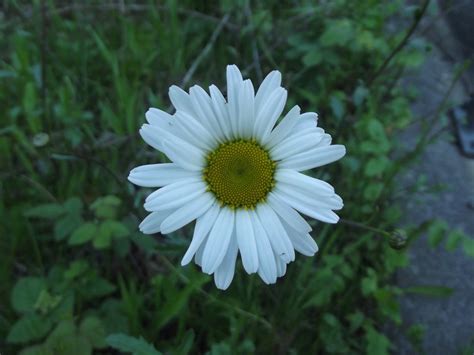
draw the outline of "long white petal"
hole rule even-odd
[[[197,265],[202,266],[202,261],[203,255],[208,239],[208,235],[206,235],[200,246],[198,248],[196,252],[194,260]]]
[[[203,253],[202,262],[202,271],[209,274],[213,273],[221,263],[227,252],[230,242],[234,227],[235,214],[234,211],[225,207],[221,209],[221,210],[210,233]]]
[[[278,215],[287,223],[293,228],[297,231],[301,233],[306,233],[311,231],[312,229],[306,220],[288,204],[280,200],[275,194],[271,192],[267,198],[269,204]]]
[[[238,69],[236,65],[227,65],[227,100],[228,104],[227,106],[229,119],[232,130],[232,137],[234,138],[238,137],[238,116],[239,112],[238,101],[238,95],[241,88],[243,84],[243,79],[239,69]]]
[[[172,161],[184,169],[195,171],[201,171],[204,165],[205,153],[200,149],[190,144],[179,138],[176,138],[172,140],[167,140],[163,141],[163,146],[162,150],[168,157]]]
[[[259,204],[256,209],[258,217],[267,234],[272,245],[273,249],[285,262],[289,262],[294,260],[295,256],[294,250],[291,242],[279,218],[273,210],[272,208],[265,204]]]
[[[169,131],[162,128],[161,127],[148,124],[143,124],[139,131],[140,135],[147,144],[154,148],[158,150],[163,151],[163,141],[167,139],[173,140],[177,137]]]
[[[204,89],[197,85],[190,88],[190,96],[193,107],[199,118],[200,123],[204,126],[211,136],[217,141],[222,140],[222,133],[212,108],[212,103],[211,99]]]
[[[282,200],[286,202],[295,209],[300,212],[306,215],[321,221],[329,223],[338,223],[339,218],[334,212],[327,208],[323,208],[315,207],[314,205],[305,203],[305,202],[295,198],[292,196],[282,192],[277,186],[274,190],[275,195]]]
[[[161,233],[166,234],[173,232],[191,222],[199,217],[209,209],[215,200],[214,196],[210,193],[205,193],[200,195],[200,196],[186,204],[174,212],[163,221],[160,228],[161,229]]]
[[[318,147],[310,150],[287,158],[283,160],[279,163],[279,167],[285,169],[292,169],[296,170],[301,171],[307,170],[325,165],[335,161],[341,158],[346,154],[346,148],[342,145],[332,145],[324,147]]]
[[[300,107],[296,105],[290,110],[276,127],[272,131],[266,140],[261,143],[265,145],[270,149],[286,138],[296,124],[297,120],[300,115]]]
[[[214,203],[202,216],[198,217],[196,223],[192,240],[181,262],[181,265],[187,265],[192,259],[194,255],[205,239],[209,233],[219,213],[220,208],[217,202]]]
[[[277,269],[277,277],[281,277],[285,275],[287,268],[287,262],[286,262],[283,260],[274,252],[276,265]]]
[[[331,185],[324,181],[306,175],[290,169],[278,169],[275,174],[275,179],[277,182],[281,182],[306,189],[312,193],[317,194],[323,196],[331,196],[335,194],[334,189]]]
[[[177,129],[180,129],[186,141],[199,148],[205,150],[212,150],[216,146],[217,142],[213,135],[211,135],[207,129],[202,125],[192,116],[184,112],[176,112],[176,123]]]
[[[193,114],[193,109],[191,101],[189,96],[185,91],[178,87],[174,85],[169,88],[169,96],[172,103],[176,110],[177,111],[182,111],[186,112],[190,114]]]
[[[316,243],[309,233],[302,233],[297,231],[284,221],[282,223],[296,251],[306,256],[312,256],[318,251],[318,247]]]
[[[271,244],[266,233],[257,216],[253,212],[250,216],[252,221],[252,225],[254,229],[255,239],[257,248],[258,256],[258,272],[260,276],[265,283],[270,284],[275,283],[277,278],[277,271],[275,257]]]
[[[236,232],[237,240],[242,260],[243,265],[245,270],[248,274],[255,273],[258,269],[259,262],[257,249],[252,221],[250,218],[249,212],[243,209],[236,210]]]
[[[324,209],[339,210],[343,208],[343,203],[341,198],[335,194],[331,196],[322,196],[315,193],[307,188],[307,186],[296,186],[280,182],[277,187],[278,190],[286,195],[299,200],[309,206],[313,206],[318,209],[322,208]]]
[[[224,97],[220,91],[215,85],[210,85],[209,89],[211,97],[212,107],[214,113],[217,121],[221,129],[223,136],[229,141],[232,137],[232,130],[230,122],[226,105],[226,101]]]
[[[293,132],[298,132],[302,130],[305,130],[313,128],[317,126],[318,120],[318,114],[314,112],[306,112],[302,114],[301,114],[296,123],[296,124],[293,129]]]
[[[140,231],[145,234],[150,234],[159,233],[161,224],[170,214],[174,212],[174,210],[163,210],[165,211],[152,212],[140,223],[139,228]]]
[[[296,135],[289,137],[283,141],[278,145],[271,149],[270,153],[273,160],[278,161],[306,151],[313,148],[317,147],[321,141],[323,137],[322,129],[315,128],[307,131],[306,134]]]
[[[163,163],[161,164],[152,164],[140,166],[133,169],[129,172],[128,180],[136,185],[144,187],[161,187],[178,181],[187,178],[193,177],[198,178],[200,173],[199,172],[186,170],[173,163]]]
[[[269,100],[271,93],[281,85],[281,76],[282,78],[280,71],[274,70],[267,75],[261,84],[257,92],[255,99],[255,108],[256,112],[260,111],[265,103]]]
[[[201,195],[206,191],[207,187],[203,181],[199,178],[188,178],[166,186],[154,192],[147,197],[145,201],[144,208],[149,211],[160,211],[173,208],[178,208]]]
[[[238,95],[238,105],[239,109],[238,114],[238,125],[239,137],[243,138],[247,138],[251,137],[254,123],[255,119],[254,108],[254,103],[255,95],[254,88],[250,80],[245,80]]]
[[[231,238],[227,252],[224,258],[219,266],[216,270],[214,274],[214,280],[217,288],[222,290],[226,290],[230,285],[233,279],[235,272],[235,267],[238,250],[235,232],[231,237]]]
[[[171,126],[173,118],[171,115],[166,112],[156,108],[149,108],[145,115],[147,122],[152,125],[160,127],[164,129],[168,128]]]
[[[267,137],[270,133],[277,120],[281,114],[284,108],[286,101],[287,95],[287,91],[281,87],[274,90],[271,94],[268,99],[263,105],[263,106],[256,114],[255,126],[254,127],[253,136],[258,139],[262,142],[266,141]]]

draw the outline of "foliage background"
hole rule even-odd
[[[392,277],[397,268],[407,266],[406,254],[398,249],[427,230],[434,247],[446,239],[448,248],[460,247],[473,256],[474,244],[461,233],[451,231],[439,220],[397,231],[403,214],[395,196],[396,180],[436,135],[428,119],[422,120],[422,133],[416,149],[400,154],[396,133],[414,120],[409,107],[416,94],[401,87],[399,78],[421,64],[430,45],[412,36],[430,1],[409,7],[404,1],[373,0],[361,1],[223,1],[213,4],[199,1],[72,2],[6,0],[1,7],[0,76],[0,195],[0,251],[0,350],[6,354],[108,354],[112,352],[143,354],[165,353],[176,354],[199,353],[221,354],[274,353],[354,353],[385,354],[394,349],[384,329],[402,325],[397,301],[406,291],[445,296],[452,291],[442,287],[397,288]],[[236,63],[248,77],[259,83],[269,70],[280,69],[289,92],[288,108],[297,103],[306,110],[319,112],[321,125],[332,135],[335,142],[346,145],[348,154],[341,162],[311,172],[314,176],[330,180],[345,201],[340,225],[326,225],[311,221],[320,250],[315,258],[298,257],[278,284],[266,287],[256,276],[245,275],[240,266],[228,292],[216,291],[211,278],[192,266],[177,266],[191,236],[192,225],[169,236],[143,236],[136,229],[145,213],[141,205],[149,190],[136,188],[125,180],[131,167],[159,161],[164,158],[147,147],[137,134],[149,106],[171,109],[167,94],[170,84],[224,87],[226,64]],[[419,344],[422,330],[399,328]],[[445,102],[429,119],[441,119],[446,108]],[[395,20],[404,30],[391,31],[388,25]],[[406,192],[424,188],[422,180]]]

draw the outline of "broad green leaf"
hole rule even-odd
[[[304,55],[302,60],[305,66],[310,67],[312,67],[317,65],[321,63],[323,59],[323,55],[321,49],[317,47],[315,47],[310,51]]]
[[[333,20],[329,22],[324,32],[321,36],[319,40],[322,45],[327,46],[337,45],[342,46],[348,43],[354,36],[354,29],[351,21],[347,19],[341,19],[339,20]]]
[[[99,277],[95,277],[86,284],[87,290],[86,296],[91,298],[98,297],[102,297],[108,295],[116,290],[116,286],[107,280],[103,278]]]
[[[25,216],[29,217],[49,219],[55,219],[59,217],[66,212],[65,211],[62,205],[54,203],[49,204],[45,204],[39,205],[30,209],[25,212]]]
[[[19,355],[52,355],[52,350],[46,345],[43,344],[39,345],[35,345],[24,349],[20,351]]]
[[[83,223],[82,219],[80,215],[72,214],[68,214],[60,219],[55,223],[54,230],[54,235],[56,240],[63,240],[71,233]]]
[[[10,343],[26,343],[34,340],[38,340],[44,337],[50,330],[52,325],[50,321],[46,318],[39,317],[38,315],[32,314],[25,315],[15,322],[11,328],[6,340]]]
[[[469,256],[474,258],[474,239],[473,239],[469,237],[465,237],[463,241],[463,250],[465,254]]]
[[[29,312],[33,310],[41,292],[46,289],[46,285],[43,279],[35,277],[26,277],[20,279],[15,285],[12,291],[11,298],[11,302],[13,307],[17,312],[22,313]]]
[[[43,289],[40,293],[34,307],[37,310],[41,313],[44,314],[48,313],[48,311],[55,308],[61,302],[62,298],[62,296],[58,295],[52,295],[45,289]]]
[[[153,345],[149,344],[142,338],[136,338],[123,334],[112,334],[107,337],[106,341],[108,345],[117,350],[135,355],[161,355],[162,353],[156,350]]]
[[[101,224],[98,229],[98,233],[95,236],[93,240],[93,244],[94,248],[99,249],[105,249],[109,247],[110,247],[112,238],[111,230],[110,230],[107,225]]]
[[[82,321],[79,328],[79,333],[88,339],[91,344],[94,348],[103,348],[107,345],[105,341],[106,334],[105,329],[100,319],[96,317],[90,316]]]
[[[380,156],[375,158],[371,158],[367,163],[364,171],[365,175],[369,177],[373,177],[379,175],[385,171],[390,164],[390,161],[384,156]]]
[[[93,223],[91,222],[87,222],[75,230],[70,237],[68,243],[71,245],[78,245],[83,244],[94,238],[98,231],[98,227]]]
[[[101,233],[106,231],[110,234],[112,238],[122,238],[128,236],[130,233],[126,226],[122,223],[117,221],[111,220],[107,220],[103,222],[102,222],[100,226],[101,230]]]
[[[117,214],[117,210],[121,203],[121,201],[118,197],[111,195],[99,198],[90,206],[90,207],[98,218],[107,219],[114,219]]]
[[[431,247],[435,247],[439,245],[444,237],[446,232],[448,228],[448,226],[446,222],[440,220],[436,220],[429,226],[428,231],[428,242]]]
[[[445,246],[447,251],[453,251],[457,248],[464,238],[464,234],[460,231],[456,230],[451,232],[450,232],[447,237],[446,244]]]
[[[389,355],[390,346],[391,344],[388,338],[380,332],[376,331],[372,326],[367,327],[366,338],[367,342],[366,355]]]
[[[415,286],[404,288],[404,292],[409,293],[419,294],[422,295],[436,297],[449,297],[454,291],[454,289],[449,287],[432,285],[421,285],[419,286]]]

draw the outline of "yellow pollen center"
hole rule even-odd
[[[227,205],[233,208],[253,208],[260,202],[264,201],[267,195],[271,190],[274,185],[275,162],[272,161],[267,151],[254,141],[238,140],[222,144],[214,151],[207,156],[207,165],[204,171],[203,176],[208,185],[208,188],[222,204]]]

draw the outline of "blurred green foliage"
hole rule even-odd
[[[405,31],[390,32],[385,25],[394,17],[409,22],[416,20],[417,9],[398,1],[255,1],[207,2],[165,0],[161,2],[28,2],[6,0],[1,7],[0,109],[1,238],[0,285],[0,350],[25,355],[110,353],[111,349],[131,354],[187,353],[230,354],[267,353],[350,353],[387,354],[394,347],[382,330],[385,323],[402,324],[397,300],[405,291],[445,297],[451,290],[431,285],[402,290],[391,283],[393,272],[407,265],[406,253],[392,249],[382,231],[393,231],[403,215],[396,201],[396,179],[418,154],[396,156],[396,132],[411,122],[410,95],[397,84],[400,75],[422,63],[428,45],[418,40],[408,41],[379,74],[380,67],[402,40]],[[131,167],[163,160],[163,156],[147,147],[136,134],[149,106],[168,108],[167,88],[172,84],[224,85],[226,64],[237,63],[245,74],[257,82],[271,69],[280,69],[289,92],[288,108],[297,103],[306,110],[319,112],[321,125],[349,152],[341,162],[313,172],[318,178],[329,179],[346,202],[341,217],[376,227],[369,229],[347,224],[325,225],[312,221],[320,251],[315,258],[298,257],[283,279],[273,286],[265,286],[257,277],[244,275],[241,266],[229,291],[216,291],[211,279],[194,266],[176,267],[191,237],[192,225],[167,237],[141,235],[136,227],[145,214],[141,205],[147,191],[135,188],[125,180]],[[438,221],[406,229],[410,241],[426,231],[434,248],[444,241],[448,250],[462,246],[468,255],[474,256],[474,242]],[[409,333],[420,342],[422,328],[412,328]],[[412,191],[423,190],[421,179]]]

